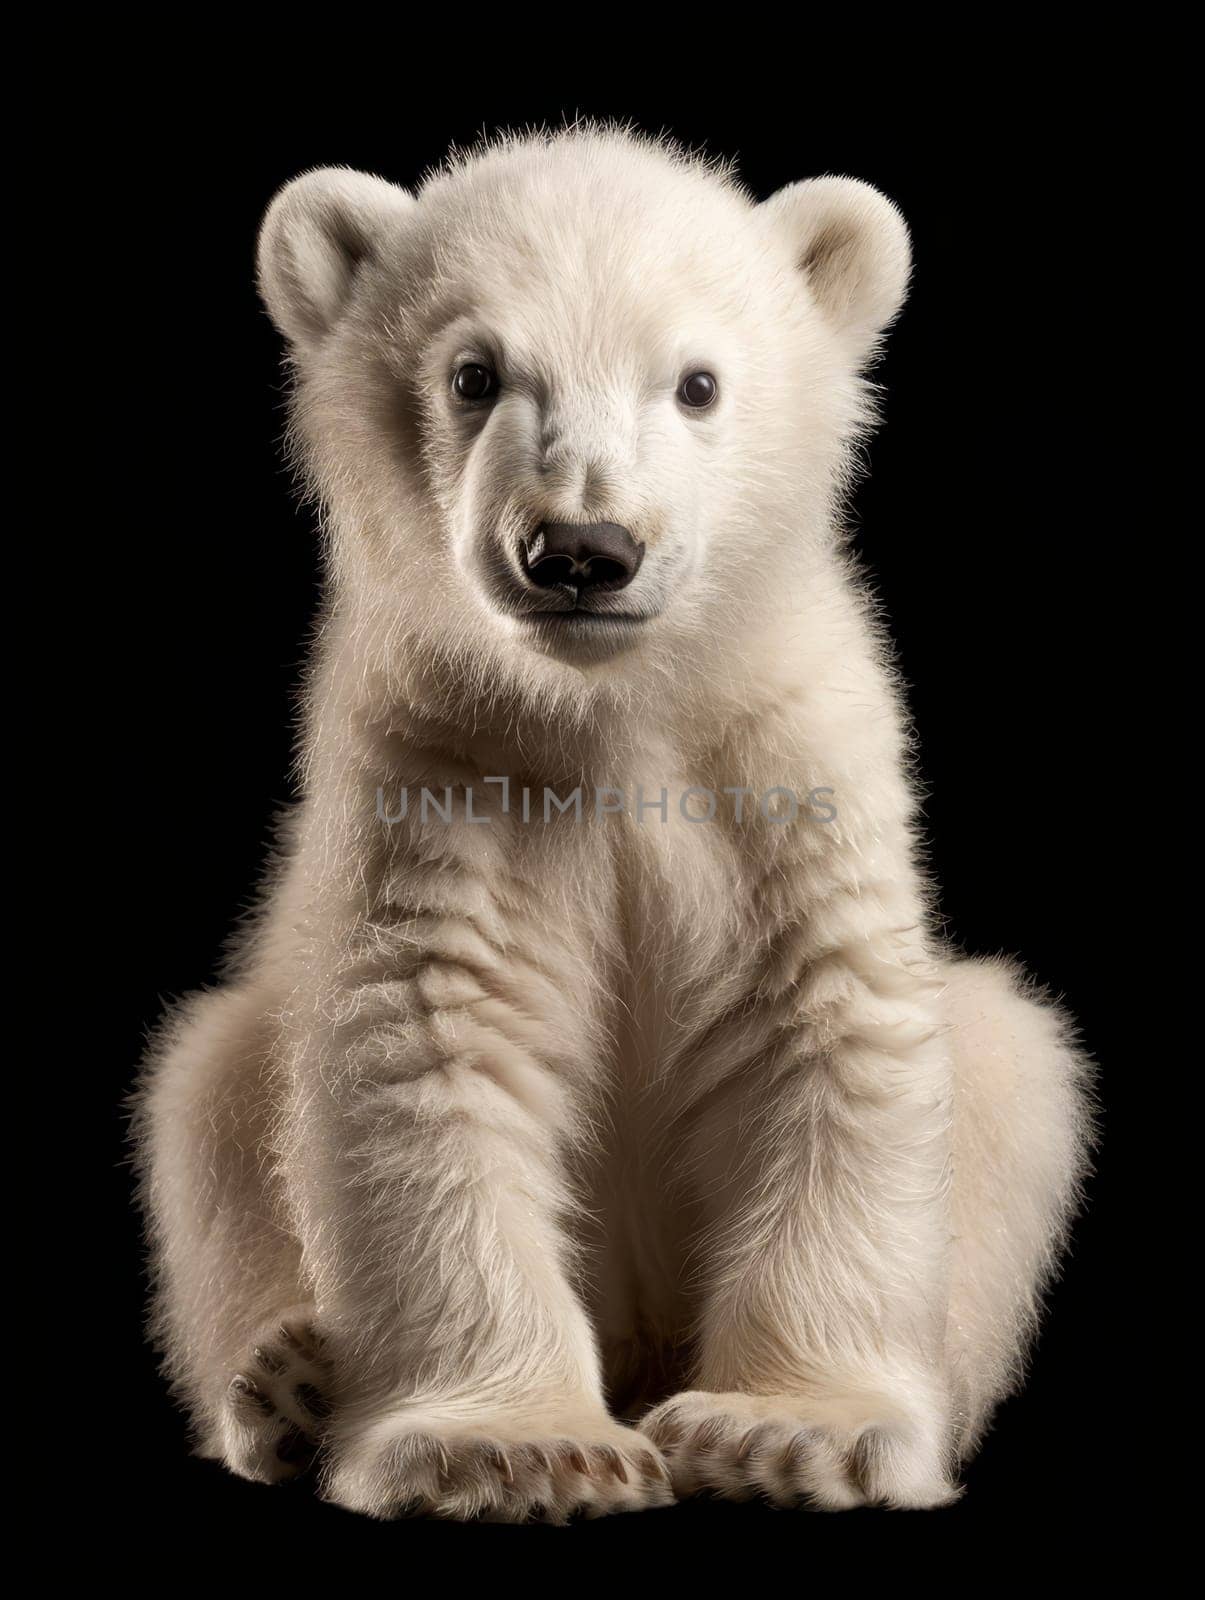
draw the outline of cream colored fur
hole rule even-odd
[[[155,1329],[202,1449],[248,1477],[281,1478],[317,1448],[322,1493],[354,1510],[516,1518],[637,1508],[701,1489],[826,1506],[943,1504],[998,1400],[1014,1385],[1085,1162],[1084,1071],[1061,1016],[1004,963],[957,960],[935,936],[908,772],[908,731],[886,644],[839,533],[852,450],[871,418],[862,373],[906,292],[908,233],[893,205],[863,184],[835,177],[794,185],[759,206],[722,170],[614,129],[582,128],[499,143],[454,160],[415,196],[349,170],[310,172],[276,197],[260,239],[261,291],[291,348],[295,455],[325,511],[330,587],[301,748],[303,794],[259,919],[224,987],[186,1004],[163,1030],[140,1096],[140,1141],[158,1277]],[[631,631],[552,643],[499,603],[522,534],[553,519],[617,521],[647,546],[631,595],[658,615]],[[666,813],[520,819],[517,794],[581,786],[669,796]],[[725,789],[829,791],[836,818],[772,819],[750,798],[738,823]],[[467,358],[497,365],[503,387],[485,409],[455,403],[451,373]],[[453,817],[383,822],[377,802],[423,788],[453,796]],[[717,375],[719,401],[692,415],[674,397],[680,376],[697,367]],[[715,821],[690,820],[676,800],[691,785],[721,794]]]

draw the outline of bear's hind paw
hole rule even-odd
[[[229,1467],[239,1475],[256,1481],[279,1482],[304,1472],[315,1459],[329,1411],[329,1370],[323,1355],[322,1342],[307,1316],[289,1315],[266,1330],[255,1343],[246,1361],[229,1381],[223,1401],[222,1453]]]

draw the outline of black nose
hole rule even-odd
[[[545,588],[561,587],[598,592],[617,591],[627,586],[637,574],[643,558],[644,548],[625,527],[605,522],[592,524],[544,523],[525,541],[523,552],[525,570],[533,583]]]

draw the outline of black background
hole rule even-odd
[[[94,424],[123,436],[122,534],[108,554],[103,656],[119,685],[102,730],[109,865],[126,926],[98,951],[112,969],[94,1123],[111,1139],[104,1194],[103,1301],[110,1442],[87,1504],[102,1515],[110,1552],[150,1526],[204,1563],[245,1548],[389,1563],[495,1561],[504,1578],[530,1563],[657,1550],[666,1561],[713,1551],[822,1553],[947,1548],[956,1534],[1047,1525],[1072,1545],[1101,1519],[1118,1461],[1114,1317],[1108,1264],[1117,1244],[1121,1036],[1114,963],[1124,773],[1115,768],[1116,651],[1108,548],[1116,512],[1100,450],[1102,284],[1082,270],[1103,234],[1101,111],[1035,68],[999,91],[919,92],[890,107],[842,81],[818,97],[790,85],[721,96],[691,84],[559,93],[554,71],[541,92],[438,88],[398,103],[346,94],[336,106],[306,90],[323,73],[319,51],[304,84],[175,81],[113,97],[106,128],[124,178],[96,175],[86,205],[111,278],[113,385],[95,400]],[[146,1034],[167,999],[208,981],[261,866],[274,812],[290,797],[291,714],[317,591],[313,515],[297,506],[278,446],[284,420],[279,341],[255,298],[252,262],[257,222],[277,186],[314,164],[351,164],[409,185],[454,142],[468,144],[481,129],[560,119],[574,112],[626,118],[739,159],[742,178],[759,197],[796,178],[834,171],[869,179],[899,203],[914,230],[914,288],[878,373],[887,397],[855,508],[859,549],[888,610],[919,731],[931,855],[951,936],[973,953],[1014,952],[1074,1010],[1100,1067],[1105,1134],[1091,1191],[1023,1393],[1005,1405],[954,1509],[926,1516],[861,1512],[837,1518],[704,1503],[570,1530],[370,1524],[314,1501],[305,1487],[261,1489],[193,1459],[141,1338],[142,1266],[120,1112]]]

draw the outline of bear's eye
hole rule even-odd
[[[453,390],[459,398],[470,401],[480,401],[487,398],[496,391],[498,385],[496,375],[487,367],[478,363],[465,363],[458,368],[453,379]]]
[[[718,395],[718,386],[715,377],[706,371],[697,371],[689,374],[682,379],[678,389],[678,398],[682,404],[695,409],[701,409],[710,406]]]

